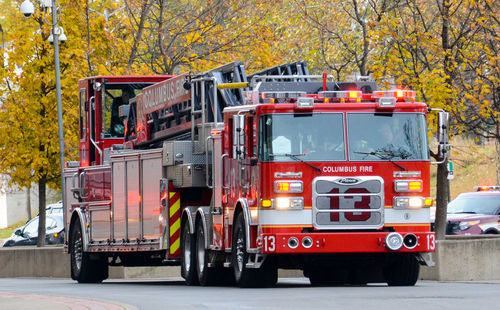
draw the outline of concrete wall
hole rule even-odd
[[[27,247],[7,248],[0,248],[0,277],[42,277],[65,278],[70,278],[70,256],[64,252],[62,246],[48,246],[41,248],[26,246]],[[110,278],[155,278],[180,277],[180,271],[179,267],[165,267],[131,267],[127,268],[119,267],[110,267]]]
[[[9,179],[7,175],[3,174],[0,174],[0,229],[8,227],[19,222],[28,220],[28,214],[26,206],[26,201],[27,193],[26,188],[20,189],[8,186]],[[30,192],[31,212],[31,218],[38,214],[38,188],[36,184],[32,184]],[[48,188],[47,189],[47,205],[60,199],[60,194]]]
[[[487,236],[453,237],[448,237],[446,240],[438,241],[436,252],[433,256],[436,266],[432,267],[425,267],[421,268],[420,278],[423,279],[443,281],[459,281],[482,280],[500,280],[500,236],[488,235]]]
[[[437,250],[434,255],[435,267],[423,267],[420,274],[420,278],[426,280],[448,281],[491,280],[500,280],[500,236],[484,236],[486,237],[462,238],[451,238],[437,243]],[[70,278],[70,256],[64,253],[62,247],[46,247],[42,248],[30,247],[20,247],[16,248],[0,248],[0,277],[43,277]],[[110,278],[157,278],[180,277],[180,268],[175,267],[110,267]],[[280,270],[279,277],[303,277],[302,272],[293,270]]]

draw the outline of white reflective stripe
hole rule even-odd
[[[277,210],[260,210],[259,211],[259,216],[258,225],[312,225],[312,209],[300,210],[289,210],[285,211]],[[425,223],[430,223],[430,213],[428,208],[405,210],[385,209],[385,224],[393,224],[400,223],[398,224]]]
[[[389,209],[385,209],[385,224],[392,224],[397,223],[401,224],[414,223],[430,223],[430,213],[429,208],[422,208],[418,209],[407,209],[403,210]]]
[[[260,209],[259,212],[259,219],[258,221],[259,225],[312,225],[312,209],[300,210],[264,210]]]

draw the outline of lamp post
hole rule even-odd
[[[51,35],[54,48],[55,75],[56,81],[57,114],[58,116],[58,132],[59,142],[60,164],[61,182],[62,190],[62,202],[64,207],[66,207],[65,186],[64,172],[65,158],[63,124],[61,91],[60,70],[59,51],[60,33],[61,35],[61,39],[66,38],[61,27],[58,27],[58,11],[60,11],[60,7],[56,4],[56,0],[39,0],[41,9],[45,10],[50,7],[52,12],[52,24],[45,20],[51,27]],[[21,12],[26,17],[30,17],[34,12],[34,7],[30,0],[25,0],[21,5]]]

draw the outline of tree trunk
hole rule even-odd
[[[39,221],[38,232],[37,247],[42,247],[45,245],[46,223],[46,177],[44,176],[39,180],[38,184],[39,200]]]
[[[496,151],[496,185],[500,185],[500,125],[498,126],[497,127],[497,137],[495,141]]]
[[[30,220],[32,218],[31,209],[31,196],[30,198],[31,190],[31,186],[29,186],[28,188],[27,186],[26,199],[26,206],[27,216],[27,220]]]
[[[436,208],[435,227],[436,239],[441,240],[445,239],[446,231],[447,207],[449,196],[449,189],[447,175],[448,177],[448,170],[447,168],[448,162],[446,159],[443,163],[438,165],[437,173],[436,194]],[[440,7],[442,23],[441,40],[442,48],[445,54],[443,62],[443,67],[444,71],[447,75],[446,82],[450,91],[453,87],[453,78],[452,80],[453,71],[450,42],[449,44],[449,27],[450,3],[446,0],[442,0]],[[449,95],[445,100],[445,109],[453,105],[452,99]]]
[[[439,164],[437,170],[437,181],[436,206],[435,227],[436,239],[441,240],[445,239],[446,232],[447,212],[448,197],[449,197],[447,182],[448,182],[447,175],[448,175],[447,164],[447,160],[443,164]]]

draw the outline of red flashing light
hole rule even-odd
[[[357,91],[349,91],[348,95],[350,99],[354,99],[358,98],[359,92]]]
[[[396,90],[377,91],[373,92],[372,97],[372,98],[380,100],[382,98],[386,101],[390,98],[395,98],[399,102],[407,101],[414,102],[416,96],[416,92],[412,90],[408,90],[394,89]]]
[[[352,102],[357,101],[355,102],[360,102],[362,97],[362,92],[360,91],[355,90],[352,90],[348,91],[322,91],[318,93],[318,98],[323,100],[325,103],[332,102],[337,102],[344,103],[347,101]]]
[[[498,185],[496,186],[477,186],[473,188],[477,191],[500,191],[500,186]]]

